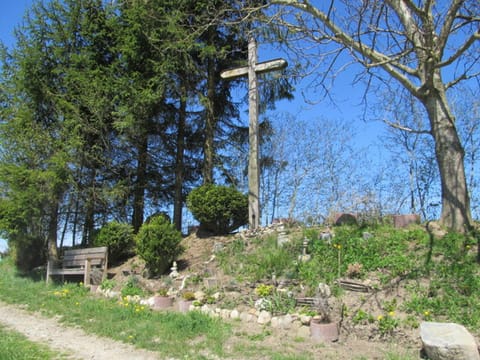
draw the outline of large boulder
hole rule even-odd
[[[474,337],[468,332],[464,326],[458,324],[450,323],[422,322],[420,326],[420,333],[424,351],[430,360],[480,360],[480,356],[478,351],[478,347]]]

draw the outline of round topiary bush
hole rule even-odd
[[[162,274],[166,272],[171,264],[184,250],[180,243],[182,239],[181,233],[163,216],[157,216],[152,218],[149,222],[143,224],[135,238],[137,254],[144,260],[151,274],[156,275]]]
[[[128,258],[134,254],[134,232],[133,227],[129,224],[112,221],[103,226],[94,238],[94,246],[108,246],[108,251],[109,261],[113,263],[117,263]]]
[[[219,235],[227,234],[248,223],[248,197],[232,187],[221,186],[210,184],[206,184],[195,189],[187,196],[187,206],[196,220],[200,222],[200,230]]]

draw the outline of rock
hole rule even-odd
[[[420,334],[424,350],[430,360],[480,360],[477,343],[472,335],[461,325],[453,323],[422,322],[420,326]]]
[[[292,327],[293,319],[291,315],[287,314],[279,318],[280,322],[280,327],[287,330],[291,328]]]
[[[229,319],[231,314],[231,311],[227,309],[222,309],[220,312],[220,317],[223,319]]]
[[[240,315],[238,311],[239,310],[233,309],[230,314],[230,318],[233,319],[239,319]]]
[[[307,326],[309,325],[312,318],[312,316],[306,315],[301,315],[300,317],[300,321],[302,325],[306,325]]]
[[[280,327],[281,323],[281,321],[279,317],[273,317],[271,318],[271,322],[270,324],[272,328],[275,328]]]
[[[242,312],[239,317],[241,321],[248,322],[254,322],[252,321],[256,320],[256,316],[248,312]]]
[[[259,315],[257,321],[258,324],[264,325],[269,324],[272,318],[272,316],[268,311],[262,310]]]
[[[194,293],[195,297],[195,299],[201,302],[203,302],[204,301],[206,296],[204,292],[200,290],[199,290]]]
[[[419,224],[420,222],[420,215],[416,214],[407,214],[405,215],[393,215],[393,224],[395,228],[403,228],[407,227],[411,224]]]
[[[310,328],[307,326],[300,326],[297,331],[296,336],[300,338],[309,338],[310,336]]]
[[[357,224],[357,220],[356,215],[348,213],[339,213],[334,215],[334,223],[336,226],[349,225],[355,225]]]

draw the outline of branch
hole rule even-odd
[[[446,66],[452,63],[460,57],[476,40],[480,40],[480,31],[477,31],[477,32],[471,35],[463,45],[459,47],[457,51],[448,59],[447,60],[436,65],[437,68],[442,68],[440,67]]]
[[[320,21],[332,32],[331,39],[337,43],[345,46],[367,57],[372,62],[371,66],[379,66],[400,82],[403,86],[416,96],[420,96],[418,89],[409,79],[397,70],[398,69],[413,75],[417,74],[415,70],[398,62],[386,55],[375,50],[369,46],[367,46],[359,41],[356,41],[344,31],[340,28],[322,11],[311,5],[309,1],[305,0],[301,2],[298,0],[272,0],[270,4],[281,5],[298,9],[309,14]]]
[[[426,134],[431,135],[431,131],[427,130],[417,130],[407,127],[403,126],[398,123],[394,123],[387,120],[383,120],[386,124],[392,127],[406,132],[418,134]]]
[[[460,8],[464,2],[464,0],[452,0],[452,4],[448,10],[443,26],[440,31],[438,42],[438,47],[442,54],[445,47],[447,43],[448,38],[451,33],[452,27],[455,20],[457,14]]]

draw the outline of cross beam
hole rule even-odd
[[[257,63],[257,48],[255,39],[251,37],[248,44],[248,66],[240,67],[223,71],[220,76],[224,79],[233,79],[247,75],[249,86],[249,151],[248,174],[248,184],[249,190],[248,194],[249,212],[249,228],[253,230],[259,228],[260,216],[259,187],[260,179],[258,134],[259,130],[258,121],[258,97],[257,74],[283,69],[287,66],[287,62],[282,59],[276,59],[264,62]]]

